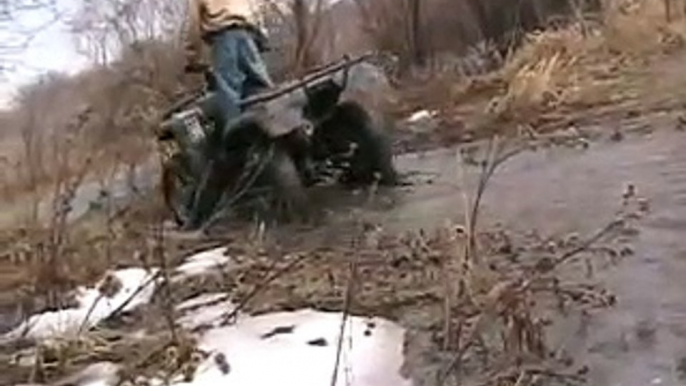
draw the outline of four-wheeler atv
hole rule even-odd
[[[179,225],[192,229],[205,225],[213,216],[238,203],[258,199],[273,208],[289,207],[291,213],[304,213],[307,205],[306,187],[329,179],[345,185],[394,185],[397,179],[388,138],[361,104],[351,101],[341,101],[341,95],[347,86],[349,68],[363,61],[362,57],[354,60],[347,59],[319,69],[298,80],[244,100],[242,104],[243,114],[233,121],[219,124],[211,74],[207,73],[207,86],[201,94],[181,102],[167,113],[158,136],[161,143],[167,144],[162,169],[162,186],[166,205]]]

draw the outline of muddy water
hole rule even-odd
[[[605,284],[620,297],[617,307],[593,318],[585,335],[579,335],[577,320],[570,320],[554,336],[555,344],[574,354],[580,363],[589,364],[591,385],[607,386],[685,385],[686,379],[679,379],[679,364],[686,369],[686,338],[686,179],[686,133],[666,131],[632,136],[620,142],[602,141],[592,144],[588,150],[560,148],[521,154],[502,167],[494,178],[485,197],[484,216],[487,222],[498,222],[522,231],[536,229],[547,235],[570,232],[591,233],[611,220],[627,183],[635,184],[640,195],[651,200],[651,215],[643,221],[641,233],[634,246],[637,254],[604,275]],[[341,195],[327,205],[336,208],[323,227],[316,232],[331,242],[338,239],[355,216],[380,222],[388,231],[437,226],[447,219],[460,220],[464,201],[460,187],[474,178],[475,170],[468,168],[461,179],[455,150],[442,150],[422,155],[405,156],[398,160],[400,169],[419,172],[419,183],[413,187],[380,194],[371,205],[362,205],[367,198]]]

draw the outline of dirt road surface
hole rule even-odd
[[[643,223],[635,248],[635,254],[625,260],[616,268],[601,274],[604,282],[618,297],[618,305],[593,317],[585,329],[580,329],[578,319],[570,318],[551,334],[551,342],[575,355],[578,362],[590,366],[590,384],[611,386],[680,385],[685,382],[686,362],[686,280],[686,240],[683,236],[686,222],[686,132],[667,129],[628,135],[621,141],[602,140],[591,142],[587,149],[562,147],[549,148],[517,155],[497,172],[486,193],[484,211],[486,223],[502,223],[506,228],[524,231],[534,229],[545,235],[564,234],[568,232],[590,233],[610,221],[628,184],[633,184],[640,195],[648,199],[651,207],[650,215]],[[275,231],[275,236],[296,243],[344,243],[355,220],[361,218],[378,223],[389,232],[441,226],[447,219],[461,222],[464,203],[462,192],[476,174],[476,167],[463,168],[464,180],[461,176],[456,149],[442,149],[420,154],[403,155],[397,159],[400,171],[414,173],[412,186],[380,192],[372,198],[361,195],[326,192],[320,195],[321,205],[330,211],[319,226],[307,230],[284,225]]]
[[[635,247],[635,255],[622,262],[618,267],[603,274],[602,281],[619,296],[617,306],[593,318],[586,329],[580,329],[579,321],[571,318],[559,329],[551,333],[553,343],[573,354],[579,362],[590,366],[590,384],[611,386],[683,385],[686,366],[686,280],[686,240],[683,236],[686,222],[686,134],[672,129],[631,135],[620,141],[602,140],[592,143],[588,149],[554,148],[520,154],[502,167],[497,173],[485,196],[485,216],[488,223],[501,222],[508,228],[523,231],[534,229],[545,235],[562,235],[568,232],[591,233],[611,220],[627,186],[633,184],[641,196],[649,199],[651,214],[643,223]],[[433,152],[403,156],[398,161],[401,170],[418,172],[415,186],[397,191],[380,193],[370,205],[367,197],[353,196],[325,204],[334,209],[324,225],[313,231],[299,232],[299,240],[327,240],[331,243],[342,242],[353,216],[380,223],[390,232],[440,226],[447,220],[461,221],[464,201],[460,187],[459,169],[455,150],[439,150]],[[286,227],[278,232],[292,240],[293,230]],[[468,181],[476,174],[471,167],[466,173]]]

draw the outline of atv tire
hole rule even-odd
[[[307,206],[307,192],[292,156],[286,150],[274,144],[271,148],[270,157],[257,179],[255,184],[260,192],[266,193],[265,197],[267,205],[265,209],[269,212],[274,213],[279,217],[292,218],[301,217],[306,214]]]
[[[380,128],[375,125],[372,116],[357,102],[343,102],[336,107],[332,114],[315,128],[314,138],[313,142],[320,147],[319,153],[335,159],[343,171],[340,181],[347,185],[367,185],[375,183],[382,185],[397,185],[398,176],[394,167],[390,139]]]

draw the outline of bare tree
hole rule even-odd
[[[425,61],[425,47],[423,39],[422,12],[422,8],[423,0],[409,0],[408,8],[409,12],[410,40],[413,64],[423,65]]]
[[[663,0],[664,5],[665,17],[667,23],[670,23],[678,19],[682,18],[686,13],[686,2],[682,0]]]
[[[322,26],[323,4],[323,0],[316,0],[314,8],[310,8],[306,0],[292,0],[291,7],[294,26],[296,30],[296,41],[294,58],[293,63],[294,71],[299,74],[306,69],[318,64],[315,43],[320,34]]]
[[[97,154],[94,160],[102,166],[123,162],[133,170],[134,163],[143,161],[150,153],[150,130],[157,120],[157,116],[176,94],[184,90],[180,44],[176,42],[184,13],[184,2],[160,2],[152,0],[84,0],[71,25],[80,34],[79,39],[96,64],[74,76],[45,76],[19,90],[15,105],[6,118],[24,145],[8,157],[19,166],[11,169],[11,189],[6,189],[13,194],[29,191],[42,192],[56,174],[58,163],[54,162],[57,149],[53,144],[68,136],[72,144],[79,143],[70,159],[77,157],[76,153]],[[47,12],[48,0],[39,4],[34,0],[1,0],[3,22],[0,26],[15,29],[14,18],[21,18],[20,12]],[[78,116],[83,109],[89,111],[89,119],[82,124],[83,130],[70,134],[69,117]],[[10,61],[3,56],[0,62],[3,66]],[[25,1],[26,7],[17,8],[21,1]]]
[[[378,50],[391,52],[399,56],[401,60],[401,65],[406,68],[414,64],[422,64],[426,56],[426,43],[424,39],[423,22],[424,17],[423,12],[426,2],[422,0],[355,0],[364,21],[364,27],[368,35],[373,39]]]
[[[276,72],[282,72],[297,75],[320,63],[322,56],[322,51],[324,16],[327,10],[326,2],[322,0],[290,0],[286,2],[277,0],[264,0],[260,12],[263,26],[267,31],[274,46],[278,47],[280,55],[275,64],[280,70]]]
[[[85,0],[70,24],[77,40],[77,45],[81,51],[97,63],[105,65],[122,53],[122,51],[138,42],[156,40],[172,40],[177,38],[183,27],[186,1],[127,0]]]

